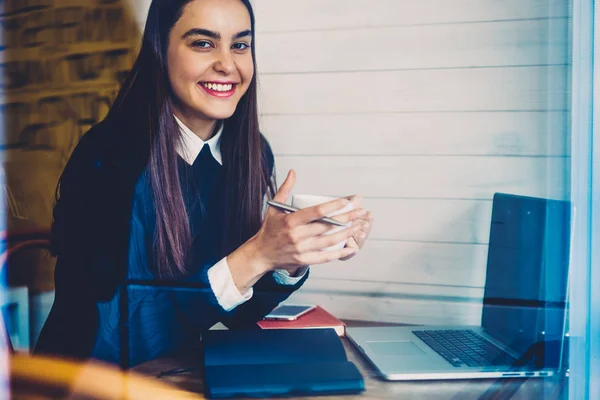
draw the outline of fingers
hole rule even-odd
[[[302,240],[307,239],[321,235],[336,228],[330,224],[326,223],[308,223],[310,224],[303,225],[296,227],[294,231],[294,235],[297,240]]]
[[[360,226],[362,232],[369,233],[371,233],[370,232],[372,225],[368,220],[362,219],[358,219],[352,222],[353,227],[354,226]]]
[[[356,252],[356,250],[352,248],[346,247],[340,250],[328,251],[319,251],[308,253],[302,256],[299,262],[304,265],[314,265],[326,263],[340,259],[348,257]]]
[[[296,227],[294,235],[297,239],[301,240],[320,235],[327,232],[332,229],[336,229],[332,225],[316,221],[316,222]],[[360,220],[368,215],[368,211],[364,210],[354,210],[334,217],[335,220],[344,224],[353,223]]]
[[[354,238],[352,237],[347,240],[346,247],[350,247],[356,250],[359,250],[359,247]]]
[[[287,202],[288,197],[295,184],[296,179],[296,175],[294,170],[290,170],[285,180],[277,192],[273,199],[278,202],[284,203]]]
[[[361,220],[363,219],[353,222],[354,225],[360,226],[360,230],[353,236],[354,241],[355,241],[361,250],[365,242],[369,235],[371,230],[372,224],[369,220]],[[372,217],[371,220],[372,222]]]
[[[357,218],[351,223],[354,225],[360,225],[362,228],[363,232],[365,232],[368,236],[371,230],[371,228],[373,224],[374,218],[371,212],[367,212],[366,215],[362,215],[358,218]]]
[[[358,195],[353,195],[349,196],[343,197],[354,203],[356,209],[361,208],[362,204],[362,197]]]
[[[333,219],[344,224],[355,221],[355,220],[367,218],[369,213],[367,210],[363,209],[356,209],[346,213],[340,214],[333,217],[331,218]]]
[[[355,250],[355,252],[345,257],[339,259],[342,261],[346,261],[350,259],[355,256],[360,249],[354,238],[349,238],[347,241],[346,246],[347,248],[351,248]]]
[[[344,198],[340,198],[335,200],[314,206],[305,208],[289,215],[289,226],[294,227],[304,225],[317,220],[343,208],[350,204],[350,201]]]
[[[361,250],[368,236],[368,234],[362,230],[359,232],[353,237],[357,244],[359,248]]]
[[[351,226],[333,234],[324,236],[319,236],[315,238],[306,240],[298,244],[298,248],[299,252],[304,253],[321,250],[347,240],[347,239],[351,238],[359,232],[360,232],[361,226]]]

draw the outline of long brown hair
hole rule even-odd
[[[107,118],[127,119],[136,116],[135,125],[144,127],[149,143],[147,174],[155,207],[156,227],[153,250],[155,272],[162,278],[175,278],[186,274],[189,270],[188,257],[192,242],[190,225],[180,185],[176,149],[181,134],[173,116],[171,85],[168,78],[166,57],[169,33],[182,15],[185,7],[192,0],[153,0],[149,9],[140,52],[129,76],[124,83]],[[226,185],[224,202],[225,212],[222,254],[228,254],[256,233],[261,226],[263,199],[264,194],[273,196],[275,189],[274,182],[270,178],[271,173],[265,153],[266,142],[260,133],[258,120],[255,45],[254,39],[251,48],[255,73],[247,91],[241,99],[233,115],[225,121],[221,142],[221,148]],[[247,8],[251,18],[251,30],[255,33],[255,20],[252,6],[248,0],[240,0]]]

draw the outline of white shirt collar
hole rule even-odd
[[[192,165],[206,142],[208,144],[212,155],[218,163],[222,165],[222,158],[220,148],[220,141],[224,123],[220,122],[220,126],[216,134],[211,138],[205,142],[188,128],[181,120],[174,116],[179,126],[181,134],[181,140],[176,150],[179,155],[190,165]]]

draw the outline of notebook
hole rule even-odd
[[[364,379],[354,364],[348,361],[343,344],[334,329],[257,329],[255,330],[211,330],[203,335],[205,378],[205,396],[211,398],[245,397],[300,396],[361,393],[364,389]]]
[[[325,329],[329,328],[334,329],[339,336],[345,336],[345,324],[321,307],[317,306],[315,309],[303,315],[297,319],[292,321],[278,320],[262,320],[257,323],[262,329]]]

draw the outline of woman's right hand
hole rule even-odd
[[[331,225],[315,221],[345,207],[350,201],[344,197],[330,202],[306,208],[290,214],[278,210],[270,206],[259,232],[250,241],[254,248],[254,255],[265,268],[265,272],[283,266],[300,265],[312,265],[325,263],[349,256],[356,251],[351,248],[344,248],[340,250],[326,251],[321,250],[350,238],[360,230],[360,226],[352,226],[330,235],[321,235],[332,229]],[[273,200],[285,203],[295,183],[295,172],[291,170],[275,196]],[[362,209],[356,209],[349,212],[335,216],[336,220],[343,223],[348,223],[365,216],[368,212]]]

